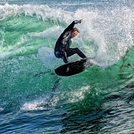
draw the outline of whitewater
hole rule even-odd
[[[7,134],[26,134],[57,134],[61,133],[70,134],[74,133],[81,134],[134,134],[134,128],[134,75],[133,71],[134,67],[134,42],[133,44],[134,36],[134,3],[130,0],[123,1],[119,0],[89,0],[59,1],[55,0],[45,1],[40,0],[36,1],[27,0],[23,1],[16,0],[14,1],[10,0],[8,1],[0,0],[0,83],[0,133]],[[79,18],[83,20],[81,24],[76,25],[80,32],[78,36],[72,39],[72,47],[78,47],[88,57],[94,58],[95,62],[100,66],[95,65],[76,75],[65,77],[57,76],[54,71],[55,68],[65,63],[61,59],[57,59],[54,55],[54,47],[57,39],[64,29],[74,20],[79,20]],[[72,61],[80,59],[76,54],[68,59]]]

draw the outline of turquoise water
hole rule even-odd
[[[62,133],[69,134],[76,133],[85,134],[89,133],[94,134],[110,134],[114,133],[119,134],[130,134],[134,133],[134,81],[133,83],[134,75],[133,71],[134,61],[134,49],[133,45],[134,29],[133,22],[134,18],[133,1],[72,1],[74,2],[68,1],[37,1],[1,1],[0,10],[0,87],[0,133],[7,134],[57,134]],[[77,25],[80,31],[79,35],[76,38],[72,39],[72,47],[78,47],[89,57],[94,57],[99,66],[94,66],[77,75],[66,77],[59,77],[54,72],[55,68],[63,64],[63,60],[55,58],[53,51],[54,46],[57,39],[66,26],[76,19],[83,19],[82,23]],[[69,58],[70,62],[80,58],[76,55]]]

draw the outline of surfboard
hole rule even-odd
[[[90,59],[92,58],[83,58],[85,59],[81,59],[76,61],[70,62],[60,66],[59,67],[55,69],[55,73],[60,76],[69,76],[77,74],[84,71],[88,65],[88,67],[89,67],[93,65],[94,64],[90,62]]]

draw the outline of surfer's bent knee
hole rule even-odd
[[[58,58],[63,58],[63,52],[58,50],[57,50],[55,52],[54,50],[54,55]]]

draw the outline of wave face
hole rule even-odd
[[[38,2],[33,0],[25,1],[10,0],[8,1],[1,0],[0,5],[0,75],[1,79],[0,84],[0,120],[0,133],[37,133],[101,133],[111,134],[114,133],[133,133],[134,131],[133,123],[134,107],[134,85],[133,81],[134,77],[133,73],[134,59],[134,46],[133,42],[134,32],[134,27],[133,23],[134,19],[133,1],[118,1],[112,0],[107,1],[99,0],[89,1],[85,0],[63,1],[45,1],[39,0]],[[72,40],[72,47],[78,47],[89,57],[94,57],[99,66],[100,67],[94,66],[85,70],[84,72],[70,77],[59,77],[54,73],[54,69],[64,63],[62,60],[54,57],[53,50],[57,39],[61,33],[72,21],[78,19],[82,19],[83,23],[75,25],[80,31],[79,35]],[[76,54],[68,59],[71,61],[79,59],[79,58]]]

